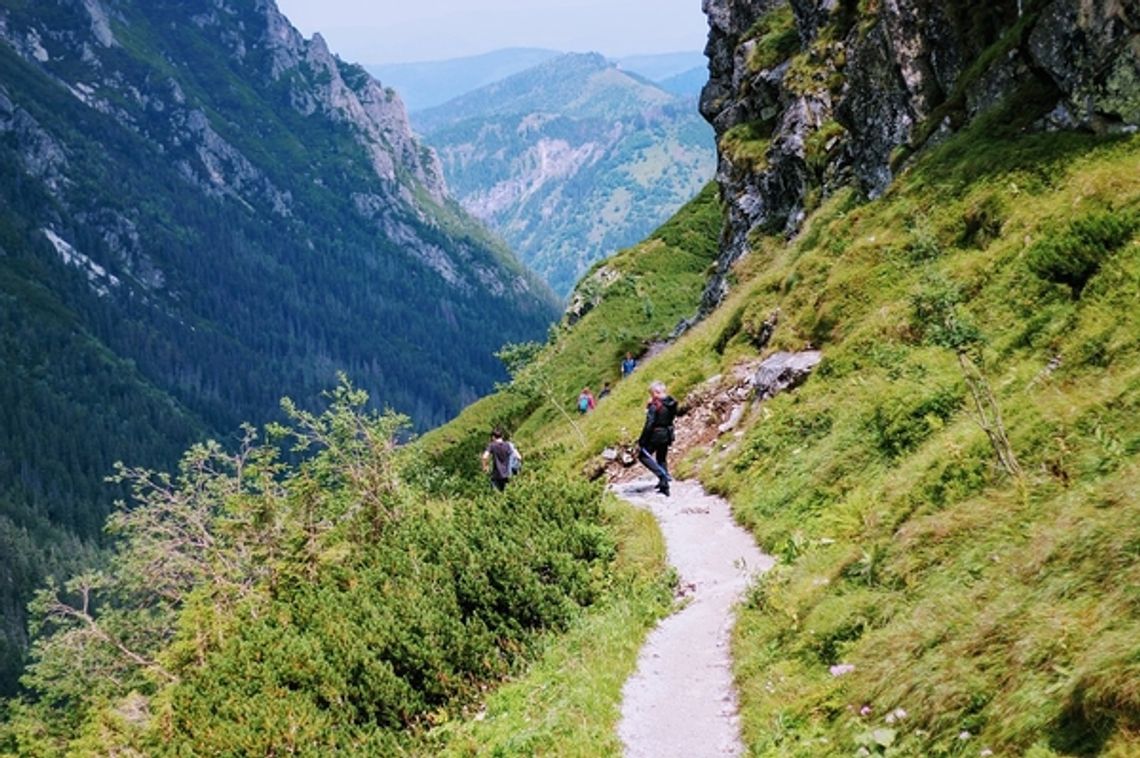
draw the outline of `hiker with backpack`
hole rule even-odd
[[[484,472],[488,473],[493,487],[499,491],[503,491],[509,479],[521,470],[522,458],[514,444],[508,441],[503,429],[496,427],[491,434],[491,440],[482,454],[481,463]]]
[[[668,497],[670,493],[669,483],[672,478],[668,471],[667,456],[669,447],[674,441],[674,420],[677,414],[677,401],[668,395],[664,383],[655,380],[649,387],[650,397],[647,407],[646,421],[638,441],[638,460],[658,478],[657,491]]]
[[[577,406],[578,412],[583,415],[593,410],[596,406],[596,401],[588,386],[583,388],[578,397]]]

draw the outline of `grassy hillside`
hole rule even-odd
[[[825,351],[822,369],[798,394],[770,402],[737,446],[692,462],[708,482],[732,497],[740,517],[782,564],[755,593],[736,635],[748,741],[758,753],[808,755],[857,749],[913,755],[1133,753],[1140,722],[1136,672],[1140,626],[1137,586],[1140,366],[1137,297],[1140,280],[1140,140],[1058,134],[992,139],[983,124],[946,145],[907,173],[883,200],[861,207],[842,195],[827,202],[795,245],[770,244],[750,265],[757,279],[731,303],[744,327],[776,307],[785,314],[776,342],[790,347],[812,342]],[[971,381],[993,392],[1023,476],[1006,474],[978,421],[959,350],[978,368]],[[846,662],[856,668],[846,676],[832,676],[828,667]]]
[[[751,411],[739,434],[688,454],[681,468],[730,498],[739,517],[780,564],[750,595],[734,639],[746,742],[755,755],[1131,755],[1140,749],[1139,646],[1140,442],[1140,310],[1140,138],[1069,133],[1022,134],[989,122],[956,136],[909,168],[883,198],[866,203],[847,191],[825,200],[797,239],[755,238],[754,253],[737,267],[734,294],[710,318],[642,367],[575,430],[548,402],[535,398],[528,407],[509,391],[483,401],[427,440],[433,445],[453,444],[495,422],[509,422],[541,464],[583,477],[602,448],[638,426],[645,379],[662,377],[679,398],[703,380],[759,356],[753,344],[763,320],[778,309],[781,322],[767,351],[816,346],[825,361],[805,386]],[[643,296],[634,288],[616,294],[555,340],[538,361],[549,386],[569,404],[575,387],[605,379]],[[1020,475],[1008,473],[978,419],[999,411]],[[651,243],[622,254],[610,265],[653,266]],[[560,686],[558,678],[540,671],[530,685],[535,691]]]

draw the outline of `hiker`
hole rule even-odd
[[[580,414],[585,414],[593,410],[596,406],[596,401],[588,386],[583,388],[577,400],[577,409]]]
[[[509,479],[521,466],[521,457],[514,445],[506,440],[506,436],[502,429],[497,427],[492,431],[491,440],[482,454],[481,463],[483,471],[489,474],[491,483],[496,490],[503,491]]]
[[[674,430],[673,423],[677,413],[677,403],[666,391],[666,386],[661,381],[654,381],[649,386],[650,397],[647,407],[646,421],[638,441],[638,460],[647,468],[658,477],[657,491],[668,497],[670,493],[669,484],[672,478],[668,471],[667,457],[668,449],[674,439]]]
[[[630,352],[627,352],[625,358],[621,363],[621,374],[622,378],[626,378],[632,373],[636,366],[636,362]]]
[[[520,473],[522,468],[522,458],[521,454],[512,440],[505,439],[510,449],[510,455],[508,469],[512,478]]]
[[[611,391],[611,386],[608,381],[604,383],[602,390],[599,393],[597,397],[599,401],[609,395]]]

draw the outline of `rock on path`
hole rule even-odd
[[[680,585],[689,602],[679,611],[663,620],[650,634],[640,653],[637,670],[624,686],[619,734],[629,758],[654,758],[740,755],[742,751],[730,657],[730,635],[734,617],[733,609],[757,574],[770,569],[775,560],[759,551],[751,535],[735,523],[726,500],[706,494],[697,482],[674,482],[670,499],[655,493],[655,478],[613,486],[616,494],[635,505],[649,509],[658,520],[666,540],[668,560],[680,574]]]

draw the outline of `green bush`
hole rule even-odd
[[[431,498],[409,480],[394,440],[405,419],[364,414],[365,395],[345,385],[332,394],[332,408],[318,417],[284,404],[295,425],[270,428],[274,443],[255,444],[252,429],[241,452],[230,455],[214,444],[192,449],[177,478],[146,471],[123,471],[141,506],[113,518],[120,545],[108,572],[70,583],[66,593],[43,592],[38,602],[44,631],[26,682],[36,694],[1,738],[18,754],[34,749],[26,734],[66,752],[90,737],[107,750],[228,755],[351,752],[382,746],[386,753],[442,710],[460,710],[526,661],[544,635],[565,629],[605,588],[616,542],[603,520],[599,486],[530,472],[515,479],[505,493],[494,492],[484,481],[450,490],[447,478],[424,474],[422,461],[412,461],[413,479],[433,481],[440,492]],[[142,716],[124,727],[117,714],[130,697],[139,699]],[[283,457],[278,444],[291,439],[293,448]]]
[[[755,72],[775,67],[796,53],[800,48],[800,40],[791,6],[787,4],[781,4],[762,16],[744,35],[745,39],[754,40],[755,44],[748,57],[747,64],[750,71]]]
[[[939,428],[961,407],[963,400],[962,388],[956,385],[938,388],[925,394],[918,392],[916,387],[903,387],[880,400],[872,412],[868,424],[879,451],[892,460],[914,449]]]
[[[1043,279],[1070,287],[1073,299],[1078,299],[1087,283],[1113,254],[1130,241],[1140,226],[1140,213],[1100,211],[1077,218],[1061,230],[1049,232],[1029,249],[1027,257],[1030,270]]]

